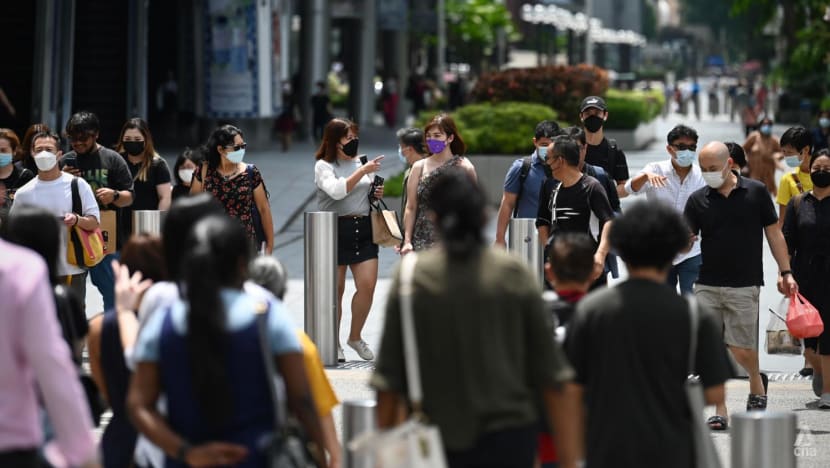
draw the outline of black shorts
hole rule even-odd
[[[349,216],[338,218],[338,265],[348,265],[355,264],[378,257],[378,246],[372,242],[372,233],[371,218],[368,216]]]

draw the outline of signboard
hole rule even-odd
[[[259,114],[257,28],[257,12],[255,0],[207,0],[207,6],[205,10],[204,27],[205,52],[204,57],[205,85],[205,111],[208,116],[232,118],[255,117]]]
[[[378,26],[380,30],[399,31],[407,30],[408,5],[408,0],[377,0],[378,14]]]

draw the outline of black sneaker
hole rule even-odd
[[[765,410],[767,407],[767,395],[761,395],[749,394],[746,407],[746,411],[759,410]]]

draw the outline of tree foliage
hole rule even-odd
[[[451,47],[459,57],[464,59],[475,68],[482,66],[484,59],[493,55],[499,39],[499,34],[504,34],[506,42],[516,41],[520,38],[509,12],[504,3],[498,0],[446,0],[446,8],[450,39],[449,43]]]

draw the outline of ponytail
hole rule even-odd
[[[431,192],[431,198],[428,203],[436,217],[436,223],[445,250],[451,258],[467,258],[480,251],[484,244],[483,229],[486,223],[486,197],[482,189],[465,170],[458,168],[450,168],[445,172],[436,176]]]

